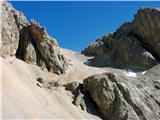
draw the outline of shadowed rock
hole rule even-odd
[[[25,28],[21,31],[21,35],[20,39],[19,46],[16,56],[21,59],[29,63],[34,63],[40,66],[44,69],[45,68],[49,71],[57,74],[61,74],[65,73],[66,69],[68,65],[68,62],[66,58],[61,52],[56,41],[48,35],[48,34],[44,27],[41,27],[38,23],[33,20],[31,20],[30,24]]]
[[[152,72],[156,69],[154,68],[149,71],[153,71],[150,73],[147,72],[144,76],[141,76],[141,78],[130,79],[123,76],[113,75],[115,74],[109,73],[105,73],[96,75],[89,77],[84,80],[84,89],[89,92],[90,95],[97,105],[102,113],[104,117],[104,119],[109,120],[156,120],[160,119],[160,114],[159,112],[160,108],[158,100],[160,95],[159,89],[154,85],[159,86],[159,83],[155,83],[156,77],[152,77],[152,79],[148,79],[148,78]]]
[[[159,61],[160,59],[160,34],[159,36],[160,32],[160,10],[158,7],[157,9],[151,8],[142,8],[141,10],[140,8],[135,16],[135,19],[133,21],[133,30],[136,35],[140,37],[141,37],[141,43],[142,41],[145,45],[146,49],[148,49]]]
[[[117,67],[123,66],[120,68],[126,67],[135,69],[139,70],[143,70],[148,69],[154,66],[159,63],[160,57],[159,58],[160,52],[159,54],[160,49],[159,45],[160,39],[159,35],[160,29],[160,11],[159,9],[145,8],[139,10],[134,19],[133,22],[129,23],[124,23],[117,31],[113,33],[109,33],[108,35],[104,36],[97,40],[82,51],[83,54],[89,56],[96,56],[94,60],[90,61],[95,63],[90,63],[90,65],[93,65],[99,61],[101,61],[97,66],[103,67],[112,65],[111,66]]]

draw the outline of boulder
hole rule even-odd
[[[94,75],[89,77],[85,79],[83,84],[84,86],[85,91],[88,91],[90,95],[99,108],[101,112],[103,115],[104,119],[109,120],[156,120],[160,119],[160,115],[159,111],[160,111],[159,99],[160,93],[158,87],[154,87],[156,86],[154,85],[159,86],[159,79],[156,83],[154,78],[152,79],[147,79],[149,74],[150,73],[146,73],[143,77],[140,78],[130,79],[124,76],[121,76],[115,75],[111,73],[101,73],[103,74]]]
[[[82,90],[82,84],[79,84],[81,83],[74,81],[76,82],[67,83],[69,84],[65,85],[66,90],[71,91],[76,97],[78,95],[78,91],[81,90]]]
[[[87,97],[87,94],[83,92],[83,85],[78,82],[74,81],[76,82],[72,82],[65,85],[63,86],[67,89],[65,90],[71,91],[73,95],[73,99],[72,103],[78,107],[79,107],[84,111],[88,110],[87,109],[86,100],[89,100],[85,98]]]

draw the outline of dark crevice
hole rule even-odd
[[[159,101],[155,99],[155,101],[160,108],[160,101]]]
[[[24,27],[20,30],[19,43],[18,48],[16,52],[16,56],[17,58],[22,60],[25,61],[25,56],[27,53],[27,51],[26,50],[29,44],[33,45],[36,55],[36,64],[40,66],[42,66],[43,62],[42,58],[43,59],[40,52],[34,39],[33,38],[28,25],[27,27],[26,27]]]
[[[24,34],[27,30],[27,27],[23,27],[20,31],[19,40],[19,44],[18,42],[19,46],[18,44],[18,50],[17,48],[16,54],[15,54],[18,59],[25,60],[24,56],[26,53],[26,48],[28,44],[28,41],[24,41]]]
[[[55,67],[53,68],[55,68],[54,72],[58,74],[60,74],[56,71],[60,71],[61,75],[63,72],[63,71],[59,66],[58,64],[52,62],[52,59],[51,61],[49,57],[47,60],[44,58],[46,56],[43,56],[39,49],[40,49],[37,44],[38,44],[34,38],[34,36],[33,38],[34,34],[32,34],[31,29],[30,31],[30,35],[32,39],[32,45],[34,46],[36,54],[36,61],[37,65],[42,66],[44,65],[42,64],[44,64],[47,70],[50,71],[52,66],[49,64],[52,63]],[[52,54],[54,52],[52,49]],[[51,51],[51,48],[48,49]],[[29,28],[30,29],[30,25]]]
[[[75,105],[76,105],[75,102],[77,98],[80,94],[83,94],[83,98],[82,98],[86,107],[86,112],[91,113],[89,114],[95,115],[101,118],[101,119],[105,119],[105,117],[104,117],[96,103],[93,99],[89,93],[89,92],[84,90],[83,84],[79,84],[79,85],[76,89],[72,91],[71,89],[68,89],[67,85],[64,85],[65,89],[72,92],[73,96],[74,95],[72,103]],[[84,106],[80,104],[82,110],[85,110],[83,108]]]
[[[54,65],[54,72],[54,73],[58,74],[62,74],[63,73],[63,69],[57,64],[59,63],[56,63],[56,60],[54,64],[53,61],[49,58],[46,60],[45,56],[43,56],[38,45],[37,40],[35,40],[34,35],[33,33],[32,35],[32,32],[30,28],[30,25],[26,26],[28,27],[23,27],[20,31],[19,39],[18,48],[15,55],[17,58],[22,60],[26,62],[37,62],[35,63],[43,69],[44,68],[45,68],[49,71],[53,69],[50,67],[53,67],[53,66],[49,65],[51,64]],[[35,53],[35,58],[33,59],[27,58],[28,56],[27,49],[28,45],[32,45],[33,46],[33,50]],[[52,52],[54,52],[53,49]]]
[[[42,56],[35,41],[33,37],[32,36],[31,31],[30,33],[30,28],[29,30],[29,34],[31,38],[31,43],[33,46],[36,53],[36,61],[37,65],[42,66],[43,62],[42,60]]]
[[[103,119],[104,119],[104,116],[101,112],[99,108],[96,103],[95,103],[93,99],[87,91],[82,93],[84,94],[84,99],[87,109],[86,111],[91,114],[98,116]]]

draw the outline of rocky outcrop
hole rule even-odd
[[[104,119],[109,120],[156,120],[160,119],[160,112],[159,114],[160,108],[160,97],[159,99],[160,94],[159,89],[160,85],[159,83],[159,79],[157,79],[153,75],[152,79],[147,78],[149,77],[151,73],[153,74],[154,69],[159,69],[160,67],[156,65],[156,68],[152,69],[139,78],[131,79],[121,76],[115,75],[111,73],[105,73],[89,77],[84,80],[84,89],[89,92],[90,95],[95,102],[99,108],[103,115]]]
[[[160,65],[156,65],[160,62],[160,50],[159,46],[160,38],[159,34],[160,28],[159,20],[160,20],[159,13],[159,9],[146,9],[140,9],[132,23],[125,23],[115,32],[102,37],[98,39],[91,45],[81,52],[84,54],[90,56],[96,56],[94,65],[99,64],[103,66],[112,65],[119,67],[129,67],[142,70],[149,69],[149,70],[142,72],[132,73],[132,70],[128,69],[128,73],[122,73],[123,70],[106,68],[108,70],[117,72],[119,75],[111,73],[105,73],[91,76],[85,79],[82,84],[78,82],[67,83],[73,78],[76,80],[89,75],[84,72],[90,72],[90,74],[104,72],[104,69],[86,66],[81,63],[88,58],[69,51],[65,52],[65,54],[72,59],[73,66],[67,74],[59,76],[51,75],[45,72],[43,72],[35,66],[28,65],[16,59],[6,60],[2,58],[2,65],[4,69],[2,71],[3,75],[2,76],[6,83],[7,87],[3,86],[4,108],[3,115],[6,117],[14,117],[15,114],[21,117],[49,117],[53,115],[52,119],[60,119],[68,115],[68,119],[73,118],[78,119],[77,113],[82,112],[78,109],[73,116],[73,109],[76,110],[69,102],[73,101],[72,103],[86,112],[102,117],[106,120],[160,120]],[[68,61],[58,46],[56,40],[48,35],[47,30],[32,19],[29,23],[23,14],[17,11],[7,2],[2,2],[1,20],[2,20],[0,48],[0,56],[5,57],[15,56],[20,59],[28,63],[37,65],[44,69],[57,74],[64,74],[68,66]],[[41,108],[45,108],[44,114],[41,116]],[[63,87],[72,92],[71,93],[64,91]],[[32,106],[29,110],[25,107],[29,105]],[[22,101],[17,104],[14,103],[18,101]],[[37,109],[32,109],[33,105]],[[82,114],[86,119],[86,114]],[[15,81],[10,84],[11,80]],[[12,105],[14,109],[10,109]],[[135,75],[129,75],[130,73]]]
[[[66,90],[71,91],[74,96],[73,98],[73,102],[72,103],[78,107],[79,107],[83,110],[86,111],[86,105],[84,96],[85,92],[84,94],[83,89],[82,83],[81,85],[79,82],[70,82],[72,83],[68,83],[67,85],[64,85],[66,89]]]
[[[25,17],[22,13],[15,10],[11,5],[12,4],[10,4],[6,2],[2,2],[1,5],[1,33],[0,50],[0,56],[5,57],[13,56],[15,55],[18,48],[19,38],[19,32],[22,28],[22,27],[27,25],[27,21]]]
[[[67,59],[65,57],[61,52],[55,39],[49,36],[45,28],[40,26],[40,25],[33,20],[31,20],[30,24],[26,27],[23,28],[20,32],[20,37],[19,48],[18,48],[16,56],[21,59],[29,63],[34,63],[42,67],[43,68],[47,68],[48,71],[58,74],[60,74],[64,73],[68,65]]]
[[[73,94],[72,98],[73,96],[73,100],[72,103],[76,106],[80,108],[84,111],[98,116],[101,117],[101,115],[99,111],[99,109],[93,100],[90,96],[87,91],[84,91],[83,84],[80,83],[76,81],[74,82],[69,83],[65,85],[64,84],[65,89],[71,92]]]
[[[151,8],[145,8],[147,9],[141,8],[143,9],[138,10],[137,14],[135,15],[135,19],[133,21],[133,25],[134,33],[141,38],[141,43],[142,41],[145,45],[145,48],[149,50],[159,61],[160,59],[160,34],[159,36],[160,30],[160,10],[159,8],[155,9]]]
[[[75,81],[75,82],[68,83],[67,85],[64,85],[66,89],[66,90],[70,91],[75,95],[77,96],[78,95],[78,91],[83,89],[81,88],[83,87],[81,83],[80,85],[80,83]]]
[[[160,13],[158,9],[152,9],[147,8],[145,9],[140,9],[136,15],[135,18],[132,23],[125,23],[122,25],[120,27],[117,31],[113,33],[109,33],[108,35],[104,36],[97,40],[89,46],[82,51],[82,54],[89,56],[96,56],[96,64],[98,62],[97,61],[101,61],[99,66],[107,66],[111,65],[116,66],[128,67],[140,70],[148,69],[154,66],[159,63],[159,36],[157,31],[160,31],[159,20],[160,22]]]
[[[37,84],[36,84],[38,87],[47,89],[52,90],[57,88],[58,87],[63,86],[63,83],[61,81],[57,80],[58,81],[51,80],[47,80],[43,78],[39,77],[38,79],[37,77]]]
[[[0,44],[1,48],[0,48],[1,53],[0,54],[2,57],[7,57],[16,55],[16,57],[25,61],[28,63],[37,64],[37,65],[42,67],[42,69],[46,69],[51,72],[58,74],[64,74],[68,65],[68,62],[66,58],[61,52],[55,39],[49,36],[45,28],[40,26],[40,25],[33,20],[32,19],[30,23],[28,23],[24,15],[20,12],[16,10],[7,2],[2,2],[2,17],[1,15],[2,21],[2,39]]]
[[[82,54],[85,54],[87,56],[98,56],[102,55],[106,52],[107,52],[108,47],[107,46],[103,40],[107,38],[109,36],[102,36],[102,37],[98,39],[86,48],[82,51]],[[110,36],[112,33],[109,33]]]

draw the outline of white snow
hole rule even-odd
[[[147,72],[145,71],[140,74],[143,75]]]
[[[125,75],[131,77],[137,77],[137,74],[129,69],[127,72],[124,72]]]

